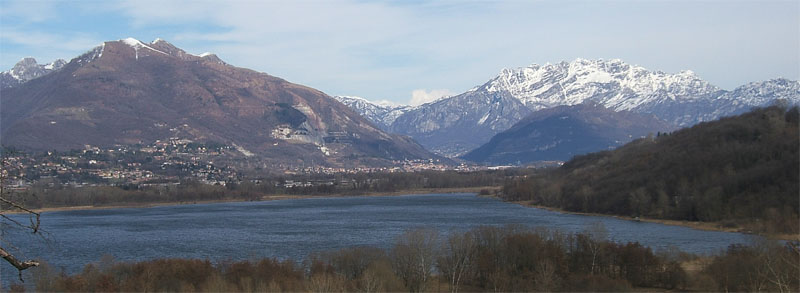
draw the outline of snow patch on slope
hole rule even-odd
[[[486,91],[491,92],[507,91],[533,110],[548,108],[563,105],[575,105],[591,99],[615,110],[633,110],[645,104],[668,100],[690,100],[702,95],[720,91],[720,89],[699,78],[692,71],[683,71],[676,74],[670,74],[658,71],[649,71],[643,67],[627,64],[618,59],[606,60],[597,60],[577,59],[571,62],[563,62],[541,66],[536,64],[527,67],[512,69],[505,69],[496,77],[483,86]]]
[[[0,72],[0,88],[8,88],[16,86],[59,70],[66,64],[66,60],[58,59],[48,64],[38,64],[36,60],[32,57],[25,57],[17,63],[15,65],[12,69],[6,71]]]
[[[410,110],[415,109],[416,108],[406,105],[400,105],[387,101],[373,102],[361,97],[353,96],[333,96],[334,99],[344,104],[372,122],[374,123],[382,129],[387,130],[392,123],[400,116]]]
[[[155,52],[170,56],[169,54],[159,50],[153,48],[147,45],[136,39],[130,37],[125,39],[119,40],[120,41],[133,48],[134,48],[135,52],[135,57],[138,61],[139,55],[139,50],[144,49],[148,49]],[[156,41],[152,42],[155,43]]]

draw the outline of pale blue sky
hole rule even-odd
[[[228,63],[261,71],[321,90],[329,94],[358,95],[369,99],[408,103],[416,91],[418,100],[429,94],[460,93],[495,76],[501,69],[584,58],[616,58],[654,70],[673,72],[688,69],[723,89],[730,89],[748,82],[782,77],[800,79],[800,1],[383,1],[168,1],[164,0],[96,1],[32,1],[0,0],[0,70],[7,70],[23,57],[33,56],[41,63],[59,58],[70,59],[105,41],[132,37],[148,42],[160,37],[192,53],[213,52]]]

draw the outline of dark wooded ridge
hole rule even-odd
[[[798,108],[772,107],[760,108],[741,115],[699,124],[690,128],[637,140],[615,150],[576,156],[559,168],[523,178],[517,178],[505,184],[502,195],[506,200],[523,201],[570,211],[693,221],[719,222],[728,227],[742,227],[756,232],[769,233],[800,233],[800,220],[798,216],[800,187],[800,131],[798,127]]]

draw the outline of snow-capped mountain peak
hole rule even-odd
[[[648,104],[662,101],[692,99],[721,90],[699,78],[694,72],[687,70],[672,74],[656,71],[650,71],[640,66],[628,64],[619,59],[605,60],[601,59],[593,60],[579,58],[569,62],[542,65],[534,64],[527,67],[502,70],[499,75],[481,87],[488,92],[507,91],[533,110],[548,108],[563,105],[576,105],[590,99],[614,110],[633,110]]]
[[[133,58],[138,61],[140,57],[158,56],[176,58],[185,61],[209,61],[224,65],[228,65],[214,54],[208,52],[198,55],[190,54],[175,46],[163,39],[157,38],[148,44],[134,38],[126,38],[115,41],[106,42],[102,43],[83,54],[72,59],[69,63],[73,62],[80,66],[87,64],[102,57],[107,51],[114,55],[123,55],[127,58]],[[34,58],[25,57],[11,69],[0,73],[0,88],[14,87],[35,78],[43,76],[60,69],[69,62],[59,59],[47,65],[39,65]],[[114,47],[110,51],[108,46]]]
[[[407,105],[399,105],[385,100],[377,102],[373,102],[361,97],[353,96],[333,96],[333,98],[352,109],[374,123],[382,129],[387,130],[392,123],[401,115],[414,108]]]
[[[349,103],[356,104],[354,103],[369,105],[389,109],[389,110],[397,108],[407,108],[412,106],[399,104],[386,100],[370,101],[365,98],[357,96],[337,95],[332,97],[343,103]]]
[[[216,55],[212,53],[208,52],[197,55],[188,53],[163,39],[157,38],[150,43],[146,43],[134,38],[126,38],[115,41],[105,42],[89,51],[74,59],[78,64],[85,64],[103,56],[106,50],[106,46],[113,43],[115,47],[120,45],[132,48],[134,53],[129,56],[137,60],[141,57],[158,56],[167,56],[177,58],[186,61],[195,61],[202,60],[214,62],[225,65],[228,65]],[[119,53],[116,49],[115,55]]]
[[[30,57],[26,57],[21,60],[11,69],[6,71],[0,72],[0,88],[6,88],[13,87],[31,80],[61,69],[66,63],[63,59],[58,59],[48,64],[38,64],[35,58]]]
[[[143,49],[147,49],[152,51],[166,55],[171,55],[167,53],[160,50],[158,50],[134,38],[129,37],[129,38],[119,40],[119,41],[124,43],[133,48],[135,48],[134,49],[136,53],[135,57],[138,61],[139,55],[139,51]],[[159,42],[155,41],[154,41],[150,44],[155,44]],[[158,39],[162,42],[166,42],[165,41]]]
[[[525,67],[504,69],[486,83],[455,96],[419,106],[394,119],[388,129],[399,134],[409,135],[429,149],[449,156],[461,154],[486,142],[494,135],[506,129],[530,113],[559,106],[570,106],[588,103],[595,103],[614,111],[629,110],[636,113],[654,116],[673,125],[681,127],[740,113],[754,106],[762,106],[776,99],[786,99],[791,104],[800,104],[800,82],[781,79],[748,84],[729,92],[721,89],[700,78],[695,72],[688,70],[672,73],[649,70],[641,66],[629,64],[620,59],[579,59],[571,61],[530,65]],[[358,112],[365,113],[363,109],[347,104]]]
[[[49,70],[57,70],[67,64],[68,63],[64,60],[62,59],[58,59],[53,62],[44,66],[44,69]]]

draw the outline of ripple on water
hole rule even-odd
[[[393,242],[394,238],[405,230],[420,227],[434,228],[443,232],[464,230],[483,225],[523,224],[530,226],[542,226],[567,232],[582,232],[595,222],[604,223],[610,239],[621,242],[638,241],[655,249],[662,249],[672,246],[688,252],[705,254],[720,251],[735,243],[747,243],[750,237],[744,234],[706,231],[660,224],[621,220],[614,218],[566,214],[521,206],[471,194],[432,194],[388,197],[359,197],[317,198],[277,201],[200,204],[136,208],[49,212],[42,215],[42,225],[51,234],[49,243],[11,231],[6,232],[6,239],[19,239],[18,246],[31,249],[24,251],[26,258],[42,259],[57,267],[62,267],[69,273],[78,272],[86,263],[98,261],[105,254],[113,255],[118,260],[130,261],[169,257],[195,258],[216,260],[261,257],[276,257],[282,259],[302,259],[311,252],[360,245],[368,245],[388,248]]]

